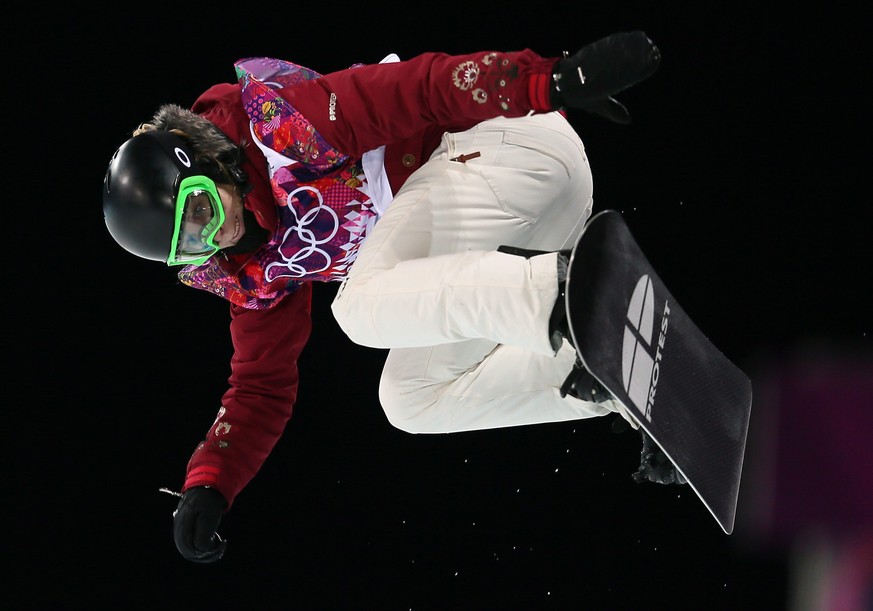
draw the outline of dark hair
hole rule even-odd
[[[238,146],[214,124],[198,114],[174,104],[166,104],[159,107],[150,122],[140,124],[133,132],[134,136],[153,130],[162,130],[169,131],[184,139],[194,152],[196,162],[202,173],[217,183],[229,183],[240,187],[243,193],[249,191],[248,178],[242,167],[245,157],[242,146]]]

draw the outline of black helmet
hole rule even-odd
[[[124,249],[143,258],[177,265],[184,261],[170,261],[175,252],[180,212],[176,210],[180,184],[187,178],[201,177],[215,188],[211,180],[205,177],[195,161],[194,152],[181,137],[165,130],[152,130],[133,137],[123,144],[112,157],[104,179],[103,204],[104,219],[111,235]]]

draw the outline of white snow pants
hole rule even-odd
[[[549,342],[548,321],[558,294],[556,250],[571,248],[592,210],[592,177],[584,146],[570,124],[558,112],[517,118],[488,120],[465,132],[446,134],[429,160],[409,178],[363,244],[349,274],[340,287],[331,307],[337,322],[352,341],[365,346],[390,349],[380,381],[379,398],[390,424],[411,433],[441,433],[581,419],[619,411],[612,402],[598,404],[560,395],[559,389],[574,364],[575,352],[566,340],[556,355]],[[500,244],[552,252],[529,258],[495,251]],[[452,159],[476,153],[480,156],[461,161]]]

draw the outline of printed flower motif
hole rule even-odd
[[[279,116],[273,116],[268,122],[264,123],[263,130],[264,134],[270,133],[277,129],[280,125],[281,121]]]
[[[466,61],[456,67],[453,71],[452,77],[454,85],[464,92],[471,89],[478,79],[481,71],[480,67],[474,61]]]
[[[261,103],[261,108],[262,114],[265,120],[275,117],[278,113],[276,106],[273,100],[267,100]]]

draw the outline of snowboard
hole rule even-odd
[[[726,533],[733,532],[752,398],[751,380],[701,332],[660,278],[636,242],[620,213],[607,209],[591,217],[571,252],[565,287],[566,309],[571,336],[580,362],[632,415],[641,427],[664,452]]]

